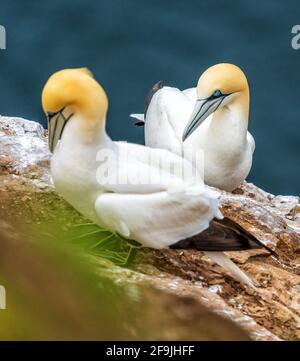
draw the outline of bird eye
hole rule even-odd
[[[219,90],[215,90],[213,94],[213,97],[218,98],[218,97],[222,96],[222,92]]]

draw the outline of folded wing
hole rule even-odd
[[[133,239],[148,247],[157,248],[162,248],[197,234],[209,227],[209,222],[218,214],[218,201],[215,195],[208,190],[202,189],[198,189],[198,195],[195,188],[191,189],[188,188],[172,193],[166,191],[148,194],[129,194],[107,193],[100,195],[95,202],[95,209],[100,221],[108,228],[113,229],[125,237]],[[193,194],[188,194],[190,189]]]

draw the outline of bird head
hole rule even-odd
[[[221,63],[223,64],[217,64],[207,69],[200,77],[197,86],[197,101],[195,107],[186,127],[183,134],[183,141],[189,137],[209,115],[224,107],[229,106],[235,102],[240,102],[242,107],[249,108],[249,90],[246,76],[240,68],[232,64]]]
[[[106,115],[108,108],[108,100],[105,92],[98,82],[94,79],[92,74],[87,68],[79,68],[77,69],[67,69],[59,71],[50,76],[43,89],[42,96],[42,105],[48,119],[49,141],[49,147],[51,152],[53,152],[58,141],[61,137],[66,123],[72,121],[72,118],[79,122],[82,128],[94,130],[105,122]]]

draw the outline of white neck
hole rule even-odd
[[[248,117],[248,111],[241,104],[238,100],[232,102],[217,110],[214,114],[210,123],[208,130],[208,142],[211,142],[211,147],[218,147],[219,150],[223,149],[224,151],[239,154],[246,144],[247,131]]]
[[[80,147],[84,147],[86,146],[92,148],[96,146],[99,148],[110,146],[112,142],[106,132],[105,127],[105,120],[100,122],[95,122],[95,125],[93,126],[89,124],[87,126],[86,120],[83,120],[80,115],[74,115],[66,125],[62,135],[61,142],[60,141],[61,147],[73,147],[71,148]]]
[[[207,129],[205,140],[205,150],[214,157],[220,158],[225,155],[229,159],[239,159],[244,153],[245,147],[247,147],[247,134],[248,112],[244,110],[238,102],[232,102],[219,109],[214,113]]]

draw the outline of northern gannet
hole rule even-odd
[[[163,87],[158,83],[148,97],[148,105],[145,112],[145,144],[150,147],[166,149],[189,160],[194,161],[190,156],[192,152],[203,150],[203,165],[195,164],[198,168],[203,167],[204,182],[208,185],[224,190],[231,191],[238,187],[246,178],[252,166],[252,157],[255,147],[254,139],[247,130],[249,114],[249,89],[247,79],[242,70],[233,64],[218,64],[209,68],[200,76],[197,87],[181,91],[175,88]],[[143,115],[131,115],[138,118],[141,126],[143,119]]]
[[[147,247],[158,248],[176,246],[176,243],[196,235],[208,228],[210,222],[214,217],[221,218],[216,192],[207,187],[193,173],[173,174],[170,169],[193,169],[191,163],[168,151],[122,142],[113,142],[105,131],[106,116],[108,108],[108,100],[104,90],[86,68],[61,70],[50,77],[44,87],[42,94],[42,102],[43,108],[48,117],[49,147],[53,155],[51,161],[51,173],[57,192],[83,215],[102,227],[118,233],[126,238],[135,240]],[[253,287],[252,281],[222,253],[216,252],[213,258],[218,260],[221,265],[231,271],[237,279]],[[163,164],[149,163],[149,159],[163,159]],[[201,250],[201,236],[196,248]],[[106,167],[104,172],[100,165]],[[105,163],[105,155],[109,161]],[[208,250],[212,249],[210,244]]]

